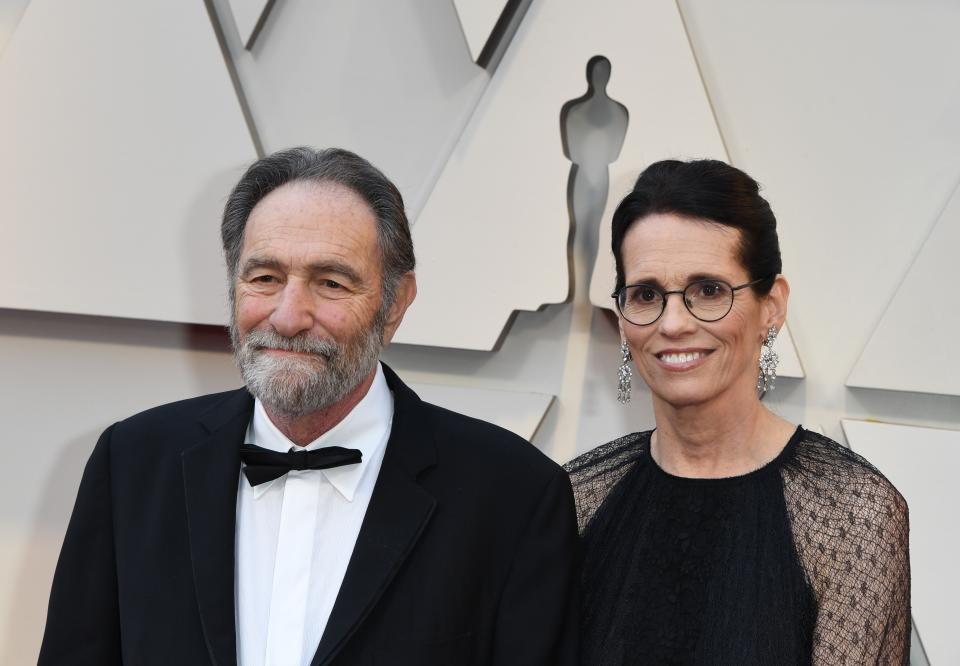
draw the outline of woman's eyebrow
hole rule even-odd
[[[696,273],[688,276],[687,284],[697,281],[702,280],[713,280],[728,281],[728,278],[722,277],[717,274],[701,273]]]
[[[727,282],[728,279],[717,274],[699,272],[687,276],[686,281],[682,284],[685,286],[697,281],[706,280],[714,280]],[[632,285],[639,284],[648,285],[667,292],[667,288],[656,278],[651,276],[632,280],[628,284]]]

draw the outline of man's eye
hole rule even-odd
[[[278,280],[275,276],[269,275],[259,275],[252,278],[251,281],[252,282],[260,284],[269,284],[274,283]]]
[[[327,288],[334,289],[338,289],[342,288],[342,285],[334,280],[327,279],[323,281],[323,286]]]

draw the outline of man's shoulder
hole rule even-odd
[[[432,422],[440,459],[457,460],[468,465],[473,469],[486,471],[510,469],[542,474],[551,476],[562,468],[524,438],[498,425],[423,401],[422,406]]]
[[[133,437],[140,441],[166,438],[193,431],[204,432],[204,424],[217,425],[218,416],[222,413],[233,413],[242,409],[246,403],[252,404],[252,399],[244,388],[210,394],[184,399],[156,406],[132,415],[116,423],[113,429],[113,437],[115,441]]]

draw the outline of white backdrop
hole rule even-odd
[[[950,2],[881,3],[865,0],[837,3],[682,0],[678,6],[716,126],[730,160],[761,181],[780,221],[785,271],[793,286],[789,322],[807,378],[781,380],[768,403],[784,416],[843,440],[840,421],[846,417],[960,430],[960,398],[912,384],[909,390],[878,390],[845,385],[934,226],[958,223],[942,213],[960,177],[960,89],[955,84],[955,63],[960,61],[960,6]],[[3,85],[45,80],[34,70],[9,65],[15,42],[0,43],[0,119],[16,118],[16,127],[0,127],[0,169],[8,176],[0,203],[0,245],[8,270],[0,321],[0,417],[5,429],[4,459],[11,473],[0,493],[0,663],[35,661],[52,570],[83,464],[99,432],[116,419],[161,402],[238,385],[223,333],[209,327],[100,316],[63,295],[72,291],[97,298],[111,288],[98,276],[128,265],[131,307],[151,307],[135,298],[139,282],[158,278],[136,272],[156,259],[153,242],[112,249],[105,260],[87,252],[67,275],[58,275],[59,259],[76,260],[76,214],[43,218],[43,235],[36,239],[10,204],[21,160],[57,162],[56,150],[37,151],[24,137],[47,139],[54,134],[31,124],[42,117],[72,142],[89,138],[90,126],[70,121],[93,102],[81,96],[39,116],[24,115]],[[289,1],[275,5],[252,49],[236,57],[235,81],[221,59],[217,85],[239,83],[246,98],[240,114],[217,132],[236,131],[237,145],[226,142],[237,170],[258,141],[269,151],[293,143],[340,143],[370,157],[401,185],[415,212],[421,209],[470,115],[503,70],[484,71],[474,64],[451,0],[397,0],[386,17],[373,2],[319,3]],[[532,441],[559,461],[625,432],[652,425],[645,392],[638,386],[629,409],[615,404],[616,333],[609,315],[590,304],[588,289],[598,240],[583,233],[573,235],[569,301],[516,315],[494,352],[397,344],[385,356],[408,381],[528,394],[547,413]],[[956,331],[955,295],[920,289],[921,305],[913,316],[934,335],[913,346],[908,332],[902,354],[933,363],[930,378],[959,377],[958,357],[948,349]],[[185,218],[169,212],[182,258],[188,256],[197,283],[222,280],[215,246],[216,210],[232,177],[224,171],[205,203]],[[174,204],[198,181],[162,168],[141,181],[150,191],[116,191],[109,179],[81,202],[124,213],[135,228],[156,203]],[[573,128],[599,145],[587,150],[570,204],[578,228],[596,223],[607,195],[602,127]],[[156,140],[159,106],[136,99],[139,116],[117,143],[137,164],[137,148]],[[117,171],[109,145],[87,145],[70,189]],[[42,205],[69,207],[63,177],[30,179],[29,191]],[[32,0],[19,24],[19,10],[0,12],[0,38],[27,24],[31,11],[58,6],[51,0]],[[119,13],[84,19],[85,29],[108,36],[125,30]],[[64,303],[50,308],[88,315],[34,312],[29,290],[41,288]],[[191,48],[176,28],[152,35],[148,23],[143,37],[171,50]],[[169,82],[165,103],[202,114],[209,109],[177,95],[177,81]],[[656,66],[657,62],[614,62],[610,94],[624,102],[612,81],[625,72]],[[569,164],[560,147],[559,109],[543,121],[557,128],[557,162],[563,179]],[[584,61],[570,75],[570,100],[585,90]],[[952,614],[955,600],[935,597],[925,612]],[[177,136],[166,139],[171,153],[203,146]],[[540,5],[564,6],[563,0],[535,0],[524,20],[535,19]],[[906,446],[884,454],[887,466],[913,454]],[[603,48],[603,21],[590,28],[589,41]],[[916,506],[938,506],[937,488],[918,485],[930,495]],[[102,95],[129,95],[129,85],[101,86]],[[486,192],[481,178],[463,196],[481,199]],[[569,220],[542,233],[567,238]],[[225,49],[236,49],[241,37],[225,29]],[[46,61],[53,57],[49,43],[31,47]],[[454,258],[472,252],[454,242],[447,249]],[[635,127],[651,121],[633,110],[629,122]],[[501,139],[504,160],[511,160],[511,140]],[[531,410],[521,418],[526,428],[538,421]],[[297,48],[311,51],[292,65]],[[243,133],[251,121],[259,136]]]

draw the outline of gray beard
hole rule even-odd
[[[384,327],[383,313],[378,312],[370,326],[343,344],[302,333],[292,337],[284,337],[271,328],[251,331],[241,339],[234,320],[230,323],[230,334],[236,360],[247,389],[266,406],[279,415],[290,418],[297,418],[332,405],[341,400],[367,378],[374,369],[381,353]],[[265,347],[309,354],[303,357],[277,357],[265,351]]]

